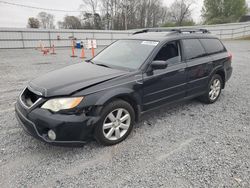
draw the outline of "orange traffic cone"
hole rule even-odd
[[[48,54],[50,50],[49,48],[45,48],[42,50],[43,54],[44,55],[48,55]]]
[[[95,55],[94,47],[92,45],[92,51],[91,49],[92,53],[92,57],[96,56]]]
[[[40,51],[43,52],[44,48],[44,46],[41,40],[40,43]]]
[[[77,57],[75,54],[75,49],[73,43],[72,44],[72,53],[71,57]]]
[[[55,47],[53,43],[52,47],[52,51],[51,55],[55,55],[56,54],[55,51]]]
[[[81,57],[79,58],[83,58],[81,59],[85,58],[85,51],[83,46],[81,53]]]

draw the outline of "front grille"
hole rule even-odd
[[[30,107],[39,100],[39,96],[34,93],[27,88],[26,88],[21,95],[21,99],[24,104],[28,107]]]

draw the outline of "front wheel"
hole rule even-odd
[[[135,114],[134,110],[130,104],[125,101],[121,100],[115,100],[104,107],[101,113],[101,118],[96,127],[94,135],[96,139],[100,144],[107,145],[113,145],[118,143],[122,141],[127,138],[127,137],[130,133],[133,127],[135,120]]]
[[[207,104],[211,104],[217,101],[221,93],[223,83],[222,80],[221,76],[217,74],[215,74],[210,81],[208,85],[207,92],[202,96],[200,98],[201,101]]]

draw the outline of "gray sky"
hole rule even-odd
[[[36,17],[37,15],[41,10],[36,10],[28,8],[13,6],[0,3],[0,27],[26,27],[28,18],[31,17]],[[72,1],[66,0],[6,0],[4,1],[15,3],[23,4],[38,7],[47,8],[51,8],[69,10],[77,10],[79,9],[79,5],[82,4],[82,0],[70,0]],[[202,19],[200,17],[203,0],[196,0],[195,3],[192,8],[193,12],[193,17],[196,22],[198,22]],[[63,19],[63,18],[66,14],[78,16],[80,14],[78,13],[74,13],[54,12],[49,12],[55,15],[55,23],[58,23],[56,22]],[[169,5],[175,1],[176,0],[163,0],[165,5]],[[250,0],[247,0],[249,5],[250,5]],[[50,11],[45,11],[48,12]]]

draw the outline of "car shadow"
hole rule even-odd
[[[196,106],[205,105],[201,103],[196,99],[192,99],[190,100],[184,101],[176,103],[164,105],[156,109],[152,110],[149,111],[142,115],[140,119],[135,125],[135,131],[139,129],[144,126],[153,126],[158,123],[157,122],[158,119],[167,118],[167,117],[177,113],[182,115],[182,111],[185,111],[185,114],[187,109],[192,108]],[[95,141],[94,139],[90,140],[85,144],[78,145],[57,145],[45,143],[35,139],[33,142],[34,145],[34,141],[37,145],[35,146],[39,148],[42,150],[50,151],[51,152],[64,152],[80,150],[84,149],[85,151],[90,150],[99,148],[99,149],[107,147],[108,146],[103,146]],[[190,114],[191,116],[194,114]],[[30,138],[33,139],[35,138]],[[114,146],[109,146],[112,147]]]
[[[193,99],[189,100],[176,103],[171,104],[167,104],[153,110],[149,111],[142,115],[139,121],[136,125],[135,127],[138,128],[144,125],[145,123],[149,125],[149,126],[155,124],[157,120],[157,119],[166,118],[171,115],[175,113],[181,113],[192,105],[192,107],[202,105],[204,105],[196,99]]]

